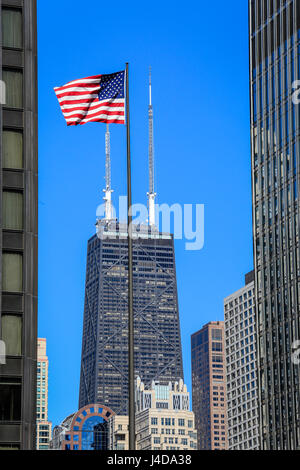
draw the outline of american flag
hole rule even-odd
[[[54,88],[57,97],[68,126],[81,124],[85,124],[89,122],[99,122],[125,124],[125,71],[115,73],[104,75],[98,75],[72,81],[61,87]]]

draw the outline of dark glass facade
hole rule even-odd
[[[128,254],[126,229],[118,225],[114,230],[104,223],[100,221],[98,230],[105,230],[107,238],[101,239],[96,235],[89,240],[88,245],[83,332],[79,408],[95,401],[102,403],[114,410],[115,414],[127,414],[128,396],[128,272]],[[148,235],[148,227],[143,227],[133,242],[134,321],[135,325],[135,372],[146,385],[151,385],[152,380],[159,380],[164,382],[177,381],[183,377],[182,357],[177,295],[176,273],[173,236],[166,234]]]
[[[295,81],[300,79],[299,67],[300,33],[300,2],[296,0],[251,0],[249,4],[250,10],[250,72],[253,216],[254,256],[257,315],[259,401],[261,448],[266,449],[300,449],[300,401],[299,366],[293,364],[292,357],[293,342],[300,339],[300,265],[299,242],[299,104],[296,105],[293,85]]]
[[[0,449],[33,449],[35,445],[36,401],[37,314],[37,244],[38,222],[37,218],[38,190],[37,123],[37,49],[36,0],[1,0],[0,4],[1,46],[0,63],[1,77],[7,90],[3,95],[0,117],[0,158],[1,162],[0,183],[1,224],[0,229],[0,270],[1,274],[0,321],[0,338],[6,345],[6,364],[0,365]]]

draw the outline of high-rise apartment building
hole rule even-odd
[[[48,421],[48,375],[49,363],[46,348],[47,343],[45,338],[39,338],[38,341],[37,368],[37,429],[36,450],[45,450],[49,449],[49,444],[51,439],[52,423]]]
[[[246,275],[245,286],[236,292],[224,299],[225,335],[225,344],[227,383],[227,405],[228,427],[228,450],[255,450],[259,449],[258,399],[257,394],[256,330],[255,307],[254,271]]]
[[[136,446],[137,450],[197,450],[197,433],[195,429],[195,424],[194,413],[190,410],[189,395],[187,388],[182,379],[175,383],[170,383],[165,385],[155,381],[146,389],[144,384],[138,376],[136,384]]]
[[[300,108],[294,91],[298,86],[299,74],[300,0],[249,0],[250,40],[250,73],[253,213],[254,259],[256,294],[260,428],[262,449],[300,449],[300,384],[299,367],[294,365],[292,359],[293,342],[300,339],[300,270],[299,225],[299,187],[300,181],[299,150]]]
[[[191,339],[192,359],[192,388],[193,410],[195,414],[195,425],[198,436],[198,450],[223,450],[227,448],[227,427],[226,386],[226,372],[224,342],[224,322],[220,321],[208,323],[200,330],[192,335]]]
[[[128,254],[126,227],[116,222],[100,220],[97,227],[98,233],[89,240],[88,245],[82,351],[79,408],[92,402],[101,403],[112,408],[115,413],[126,415],[128,411]],[[180,329],[177,296],[174,242],[172,235],[158,232],[147,226],[134,227],[133,254],[134,320],[135,324],[135,371],[141,378],[145,384],[150,386],[153,380],[161,380],[165,383],[179,381],[183,374]]]
[[[0,247],[1,294],[0,299],[0,340],[5,344],[6,352],[5,364],[0,364],[0,449],[33,449],[35,445],[36,411],[36,369],[37,347],[37,273],[38,201],[37,110],[37,41],[36,0],[31,0],[0,0],[1,31],[2,39],[0,61],[1,78],[0,151],[1,168],[0,177],[0,204],[1,208]]]
[[[108,423],[108,450],[129,450],[129,421],[128,416],[114,415],[109,418]]]

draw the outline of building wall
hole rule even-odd
[[[102,230],[107,229],[105,239],[99,239],[96,235],[89,240],[88,245],[82,349],[79,407],[94,401],[103,403],[115,410],[116,414],[127,415],[128,397],[128,348],[127,257],[128,251],[126,229],[118,225],[115,230],[100,221],[98,229]],[[168,234],[158,234],[147,239],[149,227],[141,231],[133,244],[133,261],[134,269],[133,276],[135,323],[135,372],[150,386],[153,379],[157,380],[161,378],[168,382],[178,380],[183,377],[182,356],[177,291],[174,243],[172,236]]]
[[[227,419],[226,396],[226,377],[224,343],[224,322],[211,322],[191,336],[192,360],[192,386],[193,408],[195,415],[195,425],[198,436],[198,450],[223,450],[227,448]]]
[[[136,446],[137,450],[197,450],[197,433],[195,429],[195,422],[194,413],[190,411],[189,398],[189,394],[187,388],[182,379],[177,382],[166,385],[153,381],[150,387],[146,388],[144,383],[138,377],[136,385]]]
[[[46,351],[46,338],[38,338],[37,375],[37,440],[36,438],[37,446],[36,445],[37,450],[47,450],[51,439],[52,423],[48,421],[48,375],[49,363]]]
[[[115,415],[110,417],[108,421],[108,450],[129,450],[129,441],[128,422],[129,424],[128,416],[121,416]]]
[[[138,412],[136,416],[136,431],[137,435],[136,446],[137,450],[197,450],[197,433],[195,429],[194,414],[192,411],[178,410],[180,411],[170,410],[158,410],[153,408]]]
[[[300,396],[299,367],[292,363],[293,342],[300,339],[299,313],[300,309],[299,199],[300,169],[299,163],[300,107],[293,102],[293,82],[299,79],[300,4],[298,0],[271,1],[249,0],[251,122],[251,142],[254,257],[257,317],[258,366],[259,400],[261,445],[263,449],[300,449]]]
[[[1,306],[0,336],[6,344],[6,365],[0,365],[0,448],[33,449],[35,445],[37,326],[37,274],[38,198],[37,116],[37,47],[36,0],[2,0],[0,4],[1,24],[3,31],[3,39],[0,59],[2,78],[6,85],[6,104],[2,105],[1,121],[0,160],[1,166],[0,187],[0,203],[3,208],[0,224],[0,264],[2,297]]]
[[[78,451],[83,450],[87,451],[108,450],[108,422],[110,417],[114,415],[113,411],[107,407],[100,404],[91,404],[82,408],[74,414],[68,416],[61,424],[54,427],[52,440],[50,444],[50,449],[55,450]]]
[[[255,302],[254,280],[252,280],[238,291],[224,299],[225,333],[227,385],[228,438],[228,446],[229,450],[254,450],[259,449],[258,399],[257,386],[256,339]]]

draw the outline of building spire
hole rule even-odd
[[[154,160],[153,127],[153,117],[152,94],[152,85],[151,66],[149,72],[149,184],[148,201],[149,225],[154,227],[155,223],[155,200],[156,194],[154,191]]]
[[[107,124],[105,139],[106,164],[106,172],[105,176],[106,186],[104,190],[105,195],[104,199],[105,203],[105,220],[112,220],[112,206],[111,195],[113,191],[112,192],[111,185],[111,169],[110,146],[110,137],[109,124]]]

